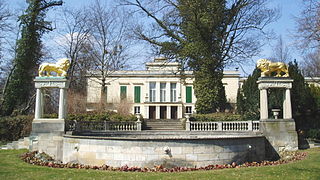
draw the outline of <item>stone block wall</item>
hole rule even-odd
[[[63,156],[63,162],[75,162],[84,164],[99,165],[105,164],[116,167],[127,165],[129,166],[148,167],[153,167],[157,165],[163,165],[166,167],[182,166],[193,167],[200,167],[212,164],[223,164],[235,162],[240,163],[247,161],[259,161],[264,159],[265,154],[264,137],[221,139],[188,139],[166,140],[157,139],[151,140],[132,140],[110,139],[103,139],[91,138],[84,139],[73,137],[64,137],[63,144],[64,149]]]

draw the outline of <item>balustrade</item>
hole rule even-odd
[[[259,131],[259,121],[227,121],[225,122],[190,122],[190,131]]]
[[[100,122],[88,121],[83,121],[79,122],[73,121],[75,122],[70,122],[66,123],[67,127],[66,128],[67,131],[137,131],[137,122],[116,122],[104,121]]]

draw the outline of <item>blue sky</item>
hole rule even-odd
[[[278,7],[281,12],[281,16],[278,21],[269,25],[267,29],[272,29],[275,33],[275,37],[281,35],[286,45],[291,48],[291,54],[293,58],[301,62],[302,59],[297,51],[294,46],[296,41],[293,36],[296,26],[295,22],[294,17],[299,15],[301,10],[302,4],[302,0],[270,0],[269,3],[270,7]],[[271,41],[267,41],[265,46],[264,46],[260,56],[251,58],[243,67],[245,72],[241,74],[245,75],[251,73],[255,65],[256,60],[260,58],[269,58],[272,54],[272,48],[276,43],[276,39]],[[64,0],[64,6],[77,8],[78,7],[85,6],[91,3],[94,0]],[[26,6],[25,0],[6,0],[7,4],[12,8],[25,8]],[[55,16],[55,10],[50,10],[49,18]],[[140,62],[144,62],[148,60],[143,60]],[[233,69],[233,67],[228,67],[229,69]],[[108,2],[112,2],[111,0]]]

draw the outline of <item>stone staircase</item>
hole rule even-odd
[[[29,149],[29,144],[30,142],[29,137],[25,137],[23,138],[22,138],[16,141],[14,141],[5,145],[1,146],[0,149]]]
[[[150,119],[148,120],[144,120],[144,123],[143,130],[152,130],[165,131],[169,131],[184,130],[184,128],[182,122],[180,120],[170,119],[150,120]]]

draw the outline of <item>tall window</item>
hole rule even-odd
[[[192,86],[187,86],[186,89],[186,103],[192,103]]]
[[[121,100],[125,100],[127,97],[127,86],[120,86],[120,98]]]
[[[166,83],[160,83],[160,102],[166,102]]]
[[[135,106],[134,109],[134,114],[140,114],[140,106]]]
[[[176,92],[176,87],[177,83],[170,83],[170,101],[172,102],[176,102],[177,101]]]
[[[149,85],[149,101],[151,102],[155,102],[156,100],[156,83],[154,82],[150,82]]]
[[[141,101],[141,97],[140,99],[141,95],[141,87],[139,86],[135,86],[134,89],[134,103],[140,103]]]

